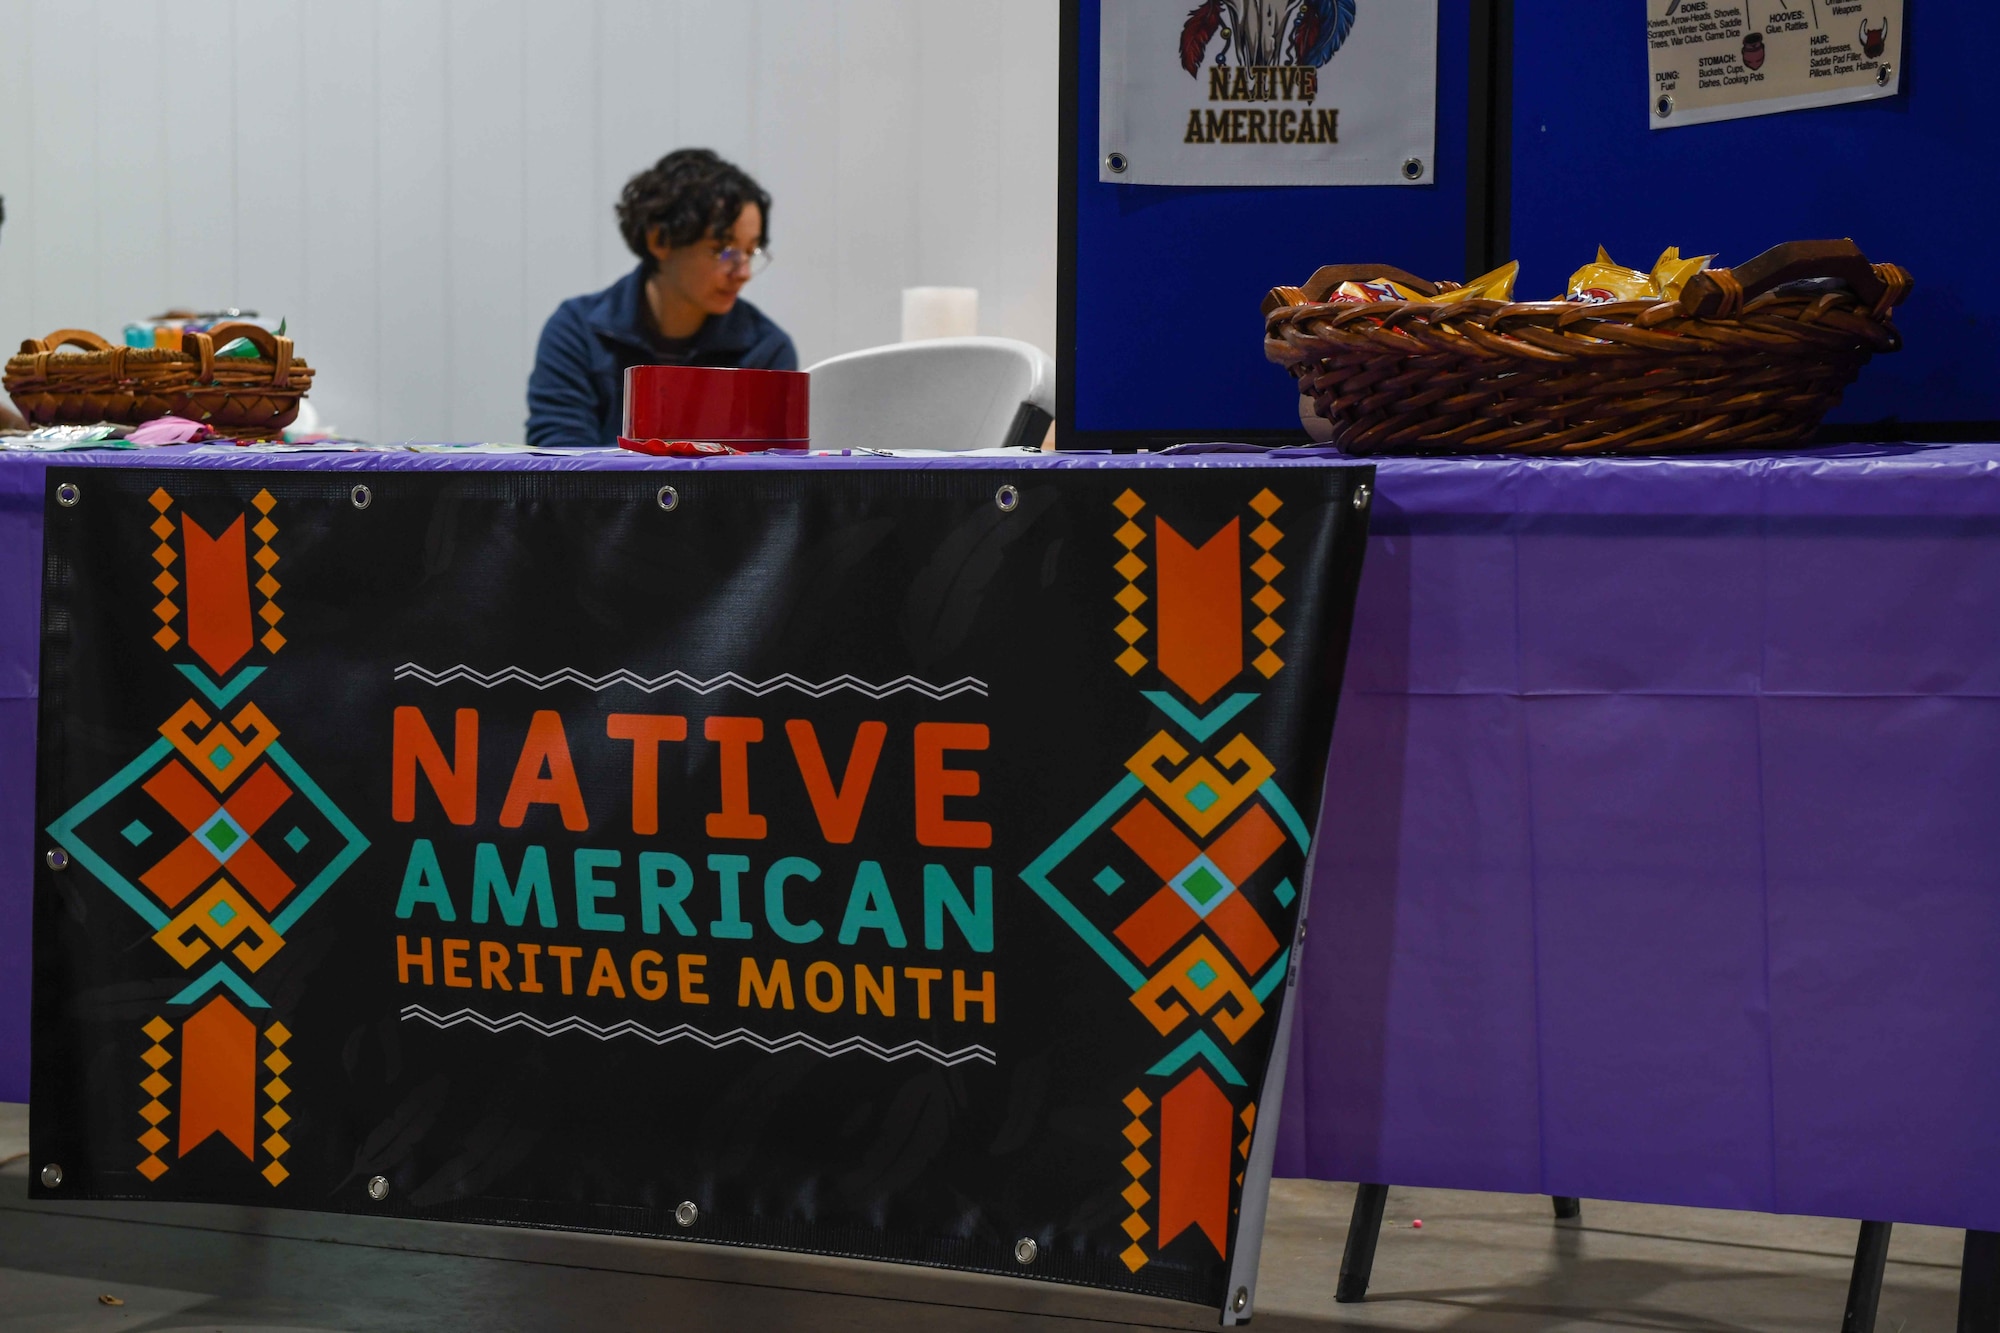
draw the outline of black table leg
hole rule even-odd
[[[1957,1327],[1960,1333],[2000,1333],[2000,1232],[1968,1230],[1965,1237]]]
[[[1555,1217],[1559,1220],[1580,1220],[1581,1212],[1581,1201],[1579,1197],[1565,1196],[1552,1196]]]
[[[1358,1187],[1336,1290],[1336,1303],[1358,1303],[1364,1301],[1369,1283],[1387,1197],[1387,1185],[1362,1183]]]
[[[1863,1221],[1860,1226],[1842,1333],[1874,1333],[1892,1227],[1888,1222]]]

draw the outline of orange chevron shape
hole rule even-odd
[[[1160,1247],[1164,1247],[1191,1226],[1200,1229],[1220,1257],[1226,1257],[1231,1173],[1232,1106],[1204,1069],[1197,1067],[1161,1099],[1158,1193],[1159,1203],[1158,1230]]]
[[[212,1135],[219,1133],[250,1159],[255,1159],[256,1031],[253,1023],[225,997],[217,995],[182,1026],[180,1132],[178,1152],[182,1158]]]
[[[244,517],[240,515],[219,537],[212,536],[183,510],[182,525],[188,622],[186,636],[190,647],[220,676],[225,675],[250,651],[253,642]]]
[[[1197,703],[1204,703],[1240,673],[1243,667],[1240,523],[1233,518],[1200,547],[1191,544],[1162,519],[1156,519],[1156,570],[1157,626],[1156,655],[1161,671]]]

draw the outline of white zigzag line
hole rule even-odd
[[[887,1048],[864,1038],[850,1037],[831,1044],[799,1032],[780,1038],[767,1038],[740,1028],[718,1036],[684,1024],[665,1030],[651,1029],[628,1019],[606,1027],[572,1015],[550,1023],[519,1012],[498,1020],[466,1008],[441,1016],[420,1005],[408,1005],[401,1011],[402,1020],[418,1019],[442,1030],[466,1023],[495,1034],[522,1027],[548,1037],[576,1031],[605,1042],[619,1036],[637,1036],[659,1047],[676,1040],[691,1040],[712,1050],[736,1044],[750,1044],[770,1054],[803,1048],[828,1058],[851,1053],[865,1054],[889,1063],[916,1055],[947,1067],[974,1061],[996,1064],[995,1052],[978,1045],[947,1053],[918,1040]]]
[[[414,663],[405,663],[395,669],[394,679],[413,679],[435,686],[463,680],[488,688],[513,683],[544,690],[560,685],[574,685],[599,692],[622,684],[650,694],[676,685],[703,694],[730,687],[758,697],[788,688],[816,698],[847,689],[878,699],[909,690],[939,701],[967,693],[985,696],[989,690],[985,682],[970,676],[939,686],[907,674],[880,686],[847,674],[818,684],[789,673],[758,682],[730,672],[706,680],[677,670],[652,678],[622,669],[594,677],[572,668],[562,668],[539,675],[511,665],[491,672],[482,672],[461,664],[436,672]]]

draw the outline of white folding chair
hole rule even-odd
[[[810,432],[813,449],[932,449],[958,451],[1014,445],[1039,446],[1054,415],[1054,360],[1030,343],[997,337],[960,337],[892,344],[836,356],[811,366]]]

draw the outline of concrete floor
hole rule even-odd
[[[967,1333],[1211,1328],[1213,1313],[1154,1300],[1007,1279],[670,1242],[200,1205],[30,1204],[26,1199],[26,1108],[0,1103],[0,1333],[112,1330],[426,1331],[657,1330],[962,1330]],[[1554,1223],[1546,1198],[1433,1190],[1392,1190],[1369,1302],[1337,1307],[1333,1295],[1353,1186],[1289,1180],[1275,1183],[1255,1328],[1281,1333],[1328,1328],[1508,1333],[1643,1329],[1712,1333],[1839,1329],[1856,1228],[1852,1222],[1585,1201],[1582,1225]],[[1884,1333],[1953,1329],[1961,1232],[1900,1225],[1894,1235],[1878,1327]]]

